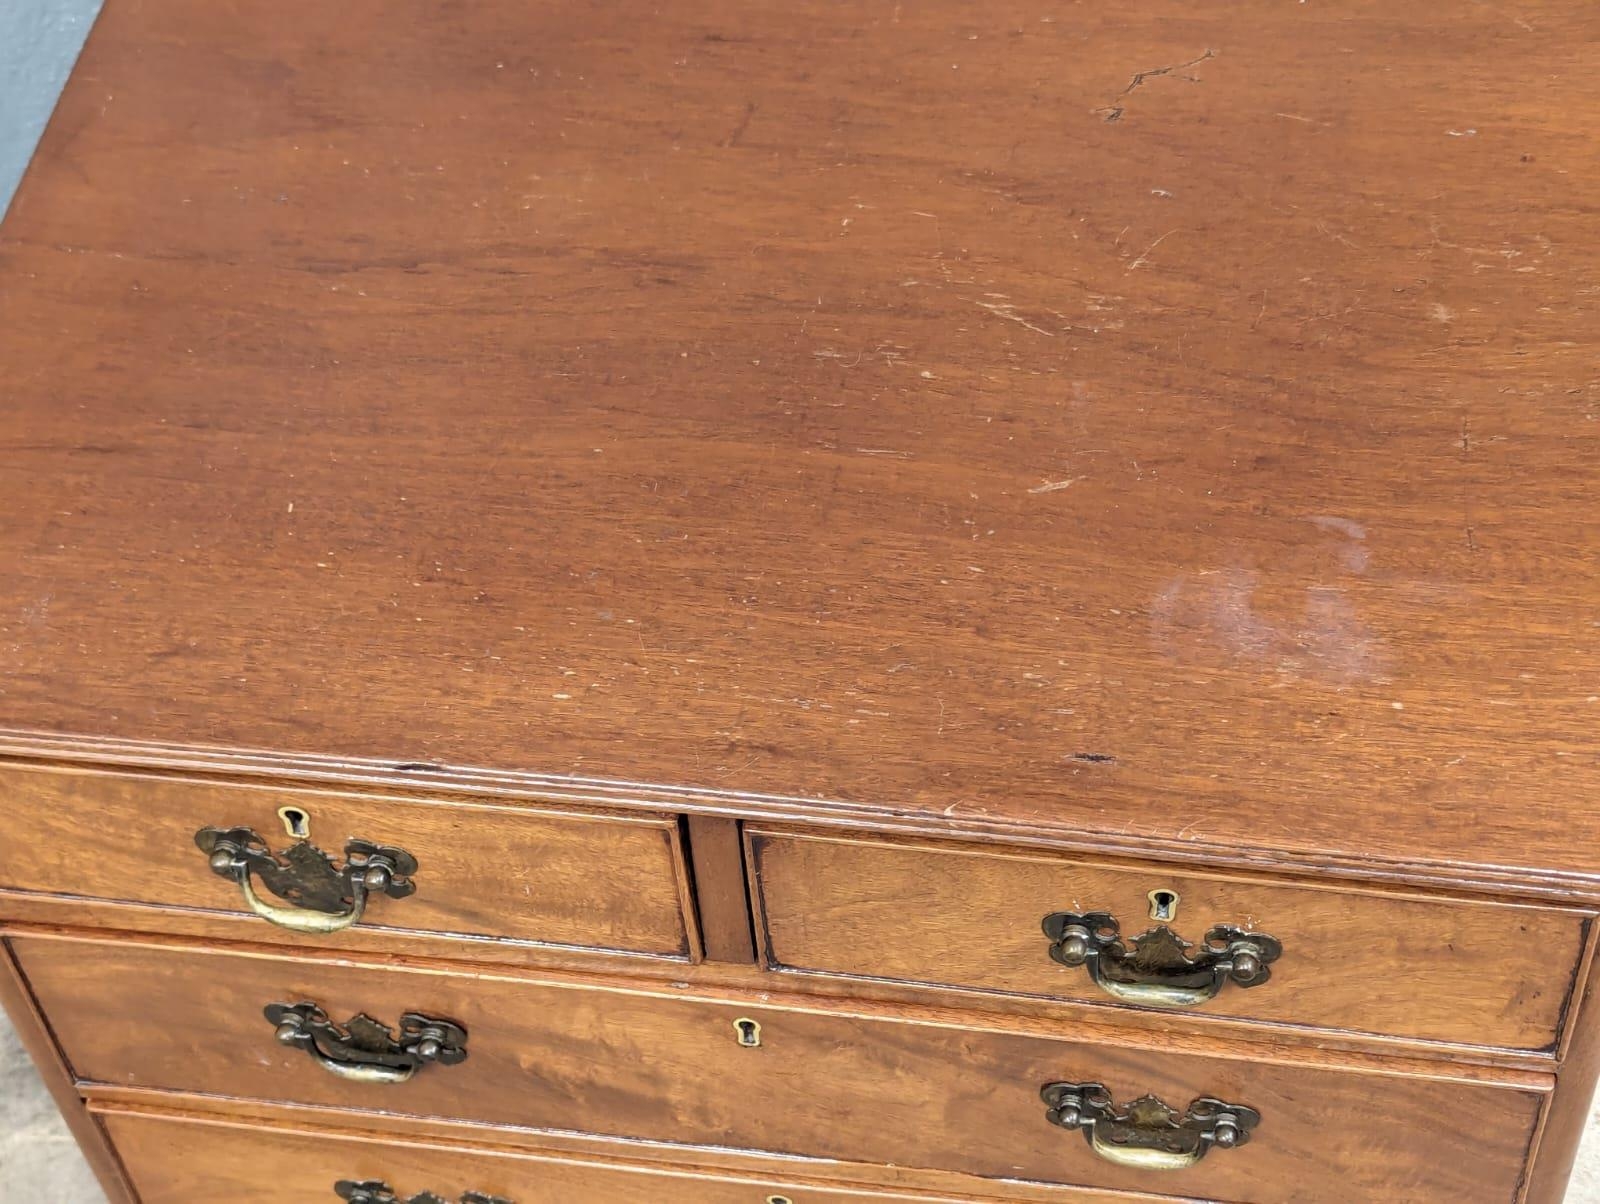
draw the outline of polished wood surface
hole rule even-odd
[[[1232,983],[1188,1014],[1556,1054],[1574,1001],[1593,916],[1580,911],[1173,871],[949,844],[845,838],[750,825],[751,874],[767,962],[789,969],[1117,1004],[1078,969],[1052,962],[1040,922],[1051,911],[1106,912],[1118,918],[1125,941],[1153,928],[1150,892],[1168,890],[1179,898],[1171,928],[1197,946],[1212,925],[1224,924],[1269,934],[1285,947],[1267,982],[1245,990]]]
[[[747,892],[739,821],[715,816],[689,816],[685,821],[689,835],[697,911],[708,960],[746,965],[756,961],[750,901]]]
[[[631,1199],[663,1204],[771,1204],[776,1196],[797,1204],[978,1204],[980,1197],[922,1194],[837,1187],[794,1178],[793,1169],[772,1164],[769,1178],[756,1179],[686,1170],[533,1156],[341,1133],[246,1126],[219,1117],[108,1110],[101,1117],[128,1163],[141,1192],[141,1204],[187,1204],[224,1195],[229,1204],[273,1204],[333,1201],[332,1185],[340,1179],[382,1179],[407,1197],[418,1189],[442,1192],[453,1184],[508,1197],[518,1204],[613,1204]],[[1064,1189],[1051,1194],[1063,1204],[1132,1204],[1155,1197]]]
[[[1576,1005],[1580,1022],[1574,1027],[1574,1037],[1565,1052],[1558,1086],[1541,1125],[1528,1178],[1527,1201],[1531,1204],[1557,1204],[1566,1199],[1568,1182],[1590,1118],[1592,1100],[1600,1073],[1600,989],[1593,968],[1597,938],[1591,938],[1584,993]]]
[[[315,940],[338,947],[382,943],[398,950],[412,947],[412,933],[505,945],[554,944],[686,959],[693,953],[687,910],[687,874],[677,821],[662,815],[586,815],[507,805],[496,801],[435,801],[252,785],[197,783],[177,779],[0,765],[0,886],[11,890],[154,903],[175,907],[244,911],[239,886],[212,873],[193,839],[200,827],[251,827],[279,852],[294,844],[278,811],[298,807],[309,819],[312,842],[338,859],[350,837],[404,848],[418,858],[417,891],[405,899],[375,898],[356,930]],[[251,929],[270,925],[251,916]]]
[[[255,1190],[195,1151],[247,1149],[279,1195],[308,1197],[346,1154],[410,1191],[512,1187],[518,1199],[1063,1201],[1196,1198],[1233,1204],[1556,1204],[1600,1063],[1593,967],[1600,891],[1596,514],[1600,413],[1594,366],[1600,12],[1577,0],[1406,8],[1373,0],[1063,8],[842,0],[736,5],[109,0],[0,237],[0,928],[18,968],[0,987],[92,1155],[115,1173],[97,1118],[113,1126],[150,1203]],[[1139,932],[1154,887],[1180,893],[1179,932],[1237,921],[1285,941],[1272,981],[1182,1016],[1108,1004],[1044,955],[1043,912],[1102,907]],[[277,842],[282,805],[303,806],[324,848],[357,836],[407,847],[421,860],[416,897],[378,903],[360,930],[316,941],[249,919],[191,842],[198,826],[247,824]],[[1177,1176],[1112,1167],[1044,1118],[1041,1083],[1100,1079],[1118,1098],[1221,1096],[1262,1110],[1256,1137]],[[465,1022],[471,1057],[386,1090],[336,1079],[274,1040],[261,1006],[304,999],[391,1022],[413,1009]]]
[[[1110,1193],[1059,1184],[1024,1183],[1018,1179],[999,1183],[961,1175],[903,1167],[840,1162],[836,1160],[784,1157],[777,1175],[773,1156],[730,1148],[696,1149],[687,1163],[682,1147],[633,1142],[587,1134],[543,1132],[392,1115],[375,1116],[289,1104],[273,1104],[95,1085],[89,1097],[90,1113],[101,1117],[132,1112],[162,1118],[175,1116],[250,1129],[288,1129],[430,1147],[559,1158],[588,1163],[641,1165],[668,1173],[692,1167],[696,1172],[757,1183],[778,1179],[833,1184],[851,1184],[851,1188],[930,1201],[1002,1198],[1008,1204],[1126,1204],[1133,1201],[1171,1203],[1180,1198],[1167,1193]]]
[[[1532,1076],[1472,1081],[1373,1070],[1335,1060],[1298,1064],[1096,1042],[1087,1033],[1029,1034],[979,1029],[930,1016],[872,1017],[789,1005],[674,998],[671,989],[651,992],[426,972],[300,963],[279,958],[21,938],[16,953],[81,1080],[96,1082],[549,1129],[571,1129],[693,1146],[724,1146],[1118,1190],[1167,1191],[1255,1204],[1373,1201],[1512,1201],[1550,1082]],[[1045,1083],[1063,1079],[1104,1082],[1122,1103],[1152,1091],[1178,1107],[1209,1095],[1258,1108],[1264,1119],[1255,1140],[1175,1175],[1129,1170],[1098,1160],[1080,1136],[1049,1125],[1038,1092]],[[343,1081],[318,1068],[303,1052],[278,1046],[259,1009],[277,999],[316,1001],[341,1020],[361,1011],[383,1020],[411,1010],[458,1021],[469,1030],[469,1058],[459,1066],[427,1068],[405,1085],[376,1087]],[[736,1018],[760,1023],[761,1045],[744,1049],[735,1038]]]
[[[1303,1063],[1313,1053],[1332,1064],[1359,1065],[1376,1072],[1494,1081],[1508,1073],[1529,1075],[1541,1083],[1553,1070],[1551,1055],[1403,1040],[1327,1030],[1311,1030],[1164,1008],[1116,1009],[1068,998],[1016,995],[818,973],[776,972],[766,966],[703,961],[692,965],[628,956],[599,958],[587,951],[542,946],[504,959],[497,944],[473,945],[473,958],[462,959],[460,945],[407,934],[405,953],[395,954],[383,933],[373,945],[328,945],[227,915],[0,894],[1,935],[89,941],[140,941],[164,947],[271,955],[335,965],[357,964],[567,982],[572,985],[656,991],[670,983],[674,995],[746,1000],[753,1004],[847,1009],[873,1015],[932,1015],[970,1028],[1050,1034],[1070,1030],[1098,1042],[1180,1052],[1206,1049],[1224,1056]],[[1556,1069],[1573,1054],[1569,1049],[1557,1060]]]
[[[1600,885],[1600,791],[1595,790],[1596,629],[1593,208],[1600,172],[1595,7],[1579,0],[1402,8],[1368,1],[1075,7],[1056,14],[1017,4],[557,5],[279,4],[110,0],[0,235],[0,353],[9,383],[0,434],[0,723],[10,727],[819,797],[948,823],[999,821],[1190,849],[1493,867]]]

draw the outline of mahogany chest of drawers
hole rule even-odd
[[[468,1204],[1224,1201],[1228,1204],[1556,1204],[1600,1065],[1600,1014],[1590,996],[1600,879],[1597,249],[1599,17],[1589,4],[1075,4],[279,3],[109,0],[0,237],[0,927],[3,998],[116,1204]]]

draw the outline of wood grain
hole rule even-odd
[[[400,0],[256,7],[187,0],[109,3],[0,235],[0,352],[9,384],[0,430],[0,725],[61,732],[494,768],[840,800],[960,824],[987,818],[1165,845],[1516,869],[1600,881],[1596,776],[1595,485],[1593,197],[1600,182],[1595,6],[1548,0],[1519,15],[1463,0],[1402,11],[1373,1],[1080,7],[1055,15],[1024,4],[534,5],[497,0],[467,10]]]
[[[689,816],[687,820],[698,918],[709,961],[748,964],[755,961],[755,950],[739,823],[733,819],[711,816]]]
[[[747,829],[758,914],[768,964],[805,971],[958,986],[993,992],[1054,996],[1122,1007],[1098,989],[1084,971],[1053,963],[1040,920],[1054,911],[1105,911],[1119,918],[1124,939],[1154,928],[1149,892],[1168,889],[1180,898],[1173,928],[1196,945],[1216,923],[1269,933],[1285,946],[1268,982],[1246,990],[1230,984],[1193,1014],[1556,1054],[1565,1029],[1593,917],[1585,912],[1172,871],[1162,867],[1116,867],[1089,861],[941,843],[839,838],[751,824]]]
[[[1549,1052],[1525,1053],[1477,1045],[1464,1046],[1289,1025],[1168,1009],[1108,1009],[1101,1004],[1069,998],[1005,994],[835,974],[772,971],[766,965],[705,961],[690,965],[625,955],[602,957],[591,951],[551,946],[507,947],[495,942],[475,943],[467,950],[455,939],[373,932],[335,948],[306,945],[303,939],[234,914],[178,911],[145,905],[74,900],[0,892],[0,934],[105,941],[144,940],[171,947],[285,955],[343,964],[354,958],[374,967],[391,965],[479,974],[529,974],[656,990],[669,981],[676,991],[711,991],[763,1002],[779,996],[787,1004],[928,1010],[974,1028],[1015,1026],[1096,1034],[1095,1040],[1185,1051],[1226,1048],[1232,1056],[1290,1047],[1298,1060],[1311,1048],[1349,1062],[1376,1056],[1387,1065],[1402,1058],[1420,1074],[1443,1072],[1456,1079],[1514,1070],[1548,1076],[1554,1060]]]
[[[779,1178],[833,1184],[850,1183],[851,1188],[916,1199],[990,1199],[1000,1191],[1009,1204],[1100,1204],[1105,1201],[1157,1201],[1174,1204],[1170,1194],[1103,1193],[1068,1185],[1010,1182],[1000,1185],[961,1175],[912,1168],[786,1157],[777,1176],[771,1156],[723,1147],[693,1151],[692,1161],[685,1161],[682,1148],[567,1132],[553,1133],[390,1115],[375,1116],[308,1107],[99,1086],[88,1100],[91,1113],[100,1116],[137,1114],[157,1119],[177,1117],[247,1129],[274,1128],[461,1151],[560,1157],[577,1162],[650,1167],[668,1173],[687,1170],[742,1181],[764,1182]]]
[[[403,847],[418,859],[417,892],[404,900],[375,899],[359,930],[335,937],[297,937],[298,942],[345,946],[370,943],[384,930],[390,947],[406,947],[408,933],[422,932],[465,942],[566,945],[688,959],[691,955],[686,873],[676,820],[662,815],[586,815],[506,805],[491,799],[438,801],[253,785],[203,784],[174,779],[0,765],[0,886],[14,890],[155,903],[173,907],[244,911],[238,885],[213,874],[192,839],[201,827],[251,827],[279,851],[294,844],[277,812],[289,805],[309,815],[313,842],[337,858],[351,837]]]
[[[1178,1056],[1200,1049],[1219,1058],[1473,1084],[1501,1084],[1536,1092],[1548,1090],[1551,1070],[1549,1058],[1387,1041],[1341,1039],[1337,1033],[1312,1041],[1257,1023],[1242,1024],[1223,1021],[1174,1023],[1170,1011],[1118,1012],[1070,1003],[996,997],[992,1009],[973,1006],[991,1001],[974,993],[795,975],[780,980],[761,968],[706,962],[686,967],[627,958],[597,966],[594,959],[575,954],[539,966],[490,964],[317,948],[234,943],[222,945],[199,924],[184,931],[183,913],[157,912],[172,922],[140,929],[85,929],[5,921],[0,936],[87,947],[78,956],[92,960],[101,946],[129,944],[146,950],[288,960],[298,964],[468,976],[481,980],[643,994],[661,998],[839,1012],[870,1020],[915,1020],[973,1031],[1052,1037],[1070,1029],[1083,1042]]]
[[[1347,1068],[1148,1050],[1059,1036],[984,1030],[912,1016],[876,1019],[780,1005],[659,997],[633,990],[580,988],[423,972],[305,964],[280,959],[24,938],[14,942],[20,963],[48,1012],[75,1071],[83,1080],[548,1129],[581,1130],[691,1146],[723,1146],[1117,1190],[1178,1191],[1221,1201],[1314,1204],[1360,1198],[1378,1202],[1511,1201],[1549,1080],[1461,1082]],[[1101,1080],[1122,1100],[1153,1090],[1180,1107],[1205,1094],[1250,1104],[1265,1117],[1257,1139],[1175,1176],[1132,1171],[1097,1161],[1081,1138],[1046,1123],[1038,1088],[1054,1079]],[[302,1053],[277,1046],[259,1012],[263,1003],[289,998],[314,1000],[343,1017],[362,1011],[381,1018],[410,1009],[457,1020],[468,1028],[470,1056],[461,1066],[430,1068],[402,1087],[364,1088],[325,1074]],[[763,1026],[760,1049],[741,1048],[732,1023],[742,1016]]]
[[[1600,1006],[1600,977],[1595,970],[1595,951],[1600,939],[1592,938],[1579,998],[1574,1004],[1577,1015],[1574,1036],[1564,1054],[1556,1090],[1548,1104],[1535,1144],[1535,1157],[1528,1177],[1524,1204],[1559,1204],[1566,1199],[1569,1180],[1591,1116],[1591,1104],[1600,1075],[1600,1018],[1595,1015]]]
[[[756,1204],[780,1195],[798,1204],[973,1204],[1038,1196],[906,1194],[824,1184],[794,1177],[792,1168],[770,1164],[768,1178],[754,1179],[691,1170],[608,1163],[382,1139],[378,1136],[247,1126],[213,1116],[169,1115],[110,1110],[101,1115],[140,1186],[142,1204],[186,1204],[224,1192],[230,1204],[279,1204],[283,1201],[332,1200],[331,1184],[341,1179],[383,1179],[407,1197],[420,1186],[431,1191],[463,1183],[513,1199],[516,1204],[614,1204],[622,1200],[647,1200],[655,1204]],[[1049,1194],[1063,1204],[1130,1204],[1155,1198],[1066,1188]]]
[[[502,1124],[911,1166],[919,1172],[1153,1190],[1041,1122],[1040,1078],[1102,1076],[1118,1094],[1237,1094],[1269,1116],[1257,1140],[1197,1167],[1189,1193],[1226,1202],[1512,1200],[1530,1147],[1529,1200],[1553,1201],[1600,1058],[1592,1004],[1560,1032],[1582,905],[1600,902],[1596,510],[1600,417],[1594,367],[1600,12],[1579,0],[1543,0],[1521,12],[1459,0],[1414,11],[1370,0],[1038,8],[807,0],[781,6],[359,1],[337,6],[110,0],[0,234],[0,755],[154,769],[154,774],[0,771],[0,915],[137,923],[266,942],[186,842],[216,803],[270,828],[275,799],[314,798],[314,823],[412,846],[439,883],[305,960],[26,936],[16,943],[55,1029],[95,1089],[166,1088]],[[1123,860],[1083,878],[1125,907],[1135,858],[1222,910],[1266,917],[1319,955],[1220,1005],[1213,1027],[998,994],[1031,988],[1011,922],[1058,890],[1049,848]],[[678,985],[647,981],[650,959],[605,984],[491,973],[477,960],[741,958],[736,823],[763,819],[1028,844],[1026,888],[946,863],[769,866],[773,952],[835,973],[836,1003],[735,964],[684,965]],[[265,997],[303,990],[336,1009],[459,1011],[479,1039],[468,1066],[423,1077],[382,1106],[256,1045]],[[891,898],[947,922],[898,947],[861,939],[892,919]],[[360,965],[356,957],[473,957],[456,971]],[[1437,1040],[1433,1063],[1334,1051]],[[732,1016],[761,1019],[761,1049],[733,1045]],[[1335,963],[1367,970],[1367,987],[1325,988]],[[1467,917],[1516,917],[1509,948]],[[1317,876],[1360,877],[1407,892],[1336,888]],[[1265,869],[1294,875],[1293,892],[1253,886]]]

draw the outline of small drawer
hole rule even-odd
[[[1580,910],[1368,889],[1346,884],[1320,886],[1170,868],[1114,866],[1047,853],[907,840],[824,836],[752,824],[746,832],[753,896],[767,964],[784,970],[959,988],[996,994],[1181,1011],[1253,1022],[1525,1052],[1552,1053],[1559,1047],[1592,916]]]
[[[667,986],[606,987],[578,981],[322,963],[118,942],[17,937],[12,948],[74,1071],[91,1097],[99,1084],[506,1126],[945,1172],[986,1182],[1019,1181],[1253,1204],[1347,1204],[1351,1199],[1399,1204],[1512,1204],[1550,1078],[1437,1067],[1417,1076],[1418,1063],[1329,1060],[1324,1055],[1245,1045],[1185,1051],[1109,1027],[1024,1024],[974,1029],[962,1017],[858,1004],[836,1009],[732,1000]]]
[[[296,941],[375,944],[399,934],[602,950],[688,960],[693,956],[683,852],[676,818],[663,814],[587,814],[487,801],[421,800],[389,795],[0,764],[0,889],[208,911],[248,912],[246,892],[255,897],[259,939],[293,934]],[[351,864],[385,865],[389,883],[369,887]],[[227,839],[234,854],[226,867],[221,849],[196,844],[202,830]]]
[[[447,1204],[716,1204],[959,1204],[944,1197],[795,1181],[793,1167],[774,1165],[767,1176],[587,1160],[354,1133],[262,1126],[209,1117],[110,1108],[98,1113],[143,1204],[190,1204],[203,1199],[232,1204],[340,1204],[365,1187],[381,1201],[384,1187],[402,1204],[430,1192]],[[1115,1204],[1133,1197],[1073,1192],[1061,1195],[1061,1204]]]

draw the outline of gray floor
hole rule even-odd
[[[103,1204],[105,1198],[96,1185],[49,1096],[35,1074],[4,1016],[0,1013],[0,1204]]]
[[[0,0],[0,215],[4,214],[15,184],[23,172],[96,13],[101,0]]]
[[[0,1015],[0,1204],[105,1204],[103,1199],[44,1089],[15,1040],[14,1033]],[[1600,1105],[1593,1112],[1580,1164],[1567,1198],[1569,1204],[1600,1204]]]

